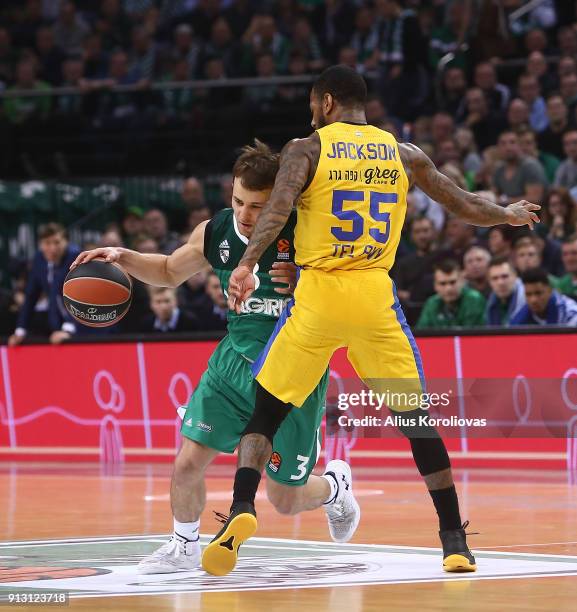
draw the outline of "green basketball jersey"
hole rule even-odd
[[[293,211],[282,231],[261,257],[255,269],[258,281],[256,290],[242,306],[242,312],[238,314],[230,309],[228,316],[228,331],[233,348],[251,361],[256,359],[264,347],[275,326],[277,320],[290,298],[274,291],[275,287],[284,286],[273,282],[268,272],[275,262],[294,262],[294,230],[297,212]],[[240,233],[232,209],[228,208],[217,213],[205,228],[204,253],[220,280],[224,295],[228,296],[228,286],[231,273],[237,266],[246,249],[249,240]]]

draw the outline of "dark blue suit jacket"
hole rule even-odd
[[[25,301],[20,310],[17,322],[17,327],[27,329],[38,300],[43,293],[48,297],[48,320],[51,331],[56,331],[61,329],[64,322],[75,323],[64,307],[62,293],[64,280],[71,264],[81,251],[76,247],[69,245],[66,250],[64,256],[60,262],[54,265],[51,282],[49,278],[49,267],[48,262],[40,251],[35,254],[26,289]]]

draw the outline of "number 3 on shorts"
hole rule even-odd
[[[310,457],[308,456],[297,455],[297,461],[301,462],[297,465],[298,474],[289,476],[291,480],[298,480],[302,479],[305,475],[307,470],[307,467]]]

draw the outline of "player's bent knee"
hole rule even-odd
[[[184,437],[183,438],[182,445],[175,460],[174,468],[175,474],[185,473],[189,476],[195,472],[201,476],[216,453],[217,452],[199,443]]]

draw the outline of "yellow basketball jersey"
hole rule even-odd
[[[405,218],[408,179],[402,164],[396,139],[389,133],[372,126],[337,122],[317,130],[321,144],[319,163],[312,181],[299,200],[295,239],[296,263],[300,266],[326,270],[383,268],[389,270],[393,264]]]

